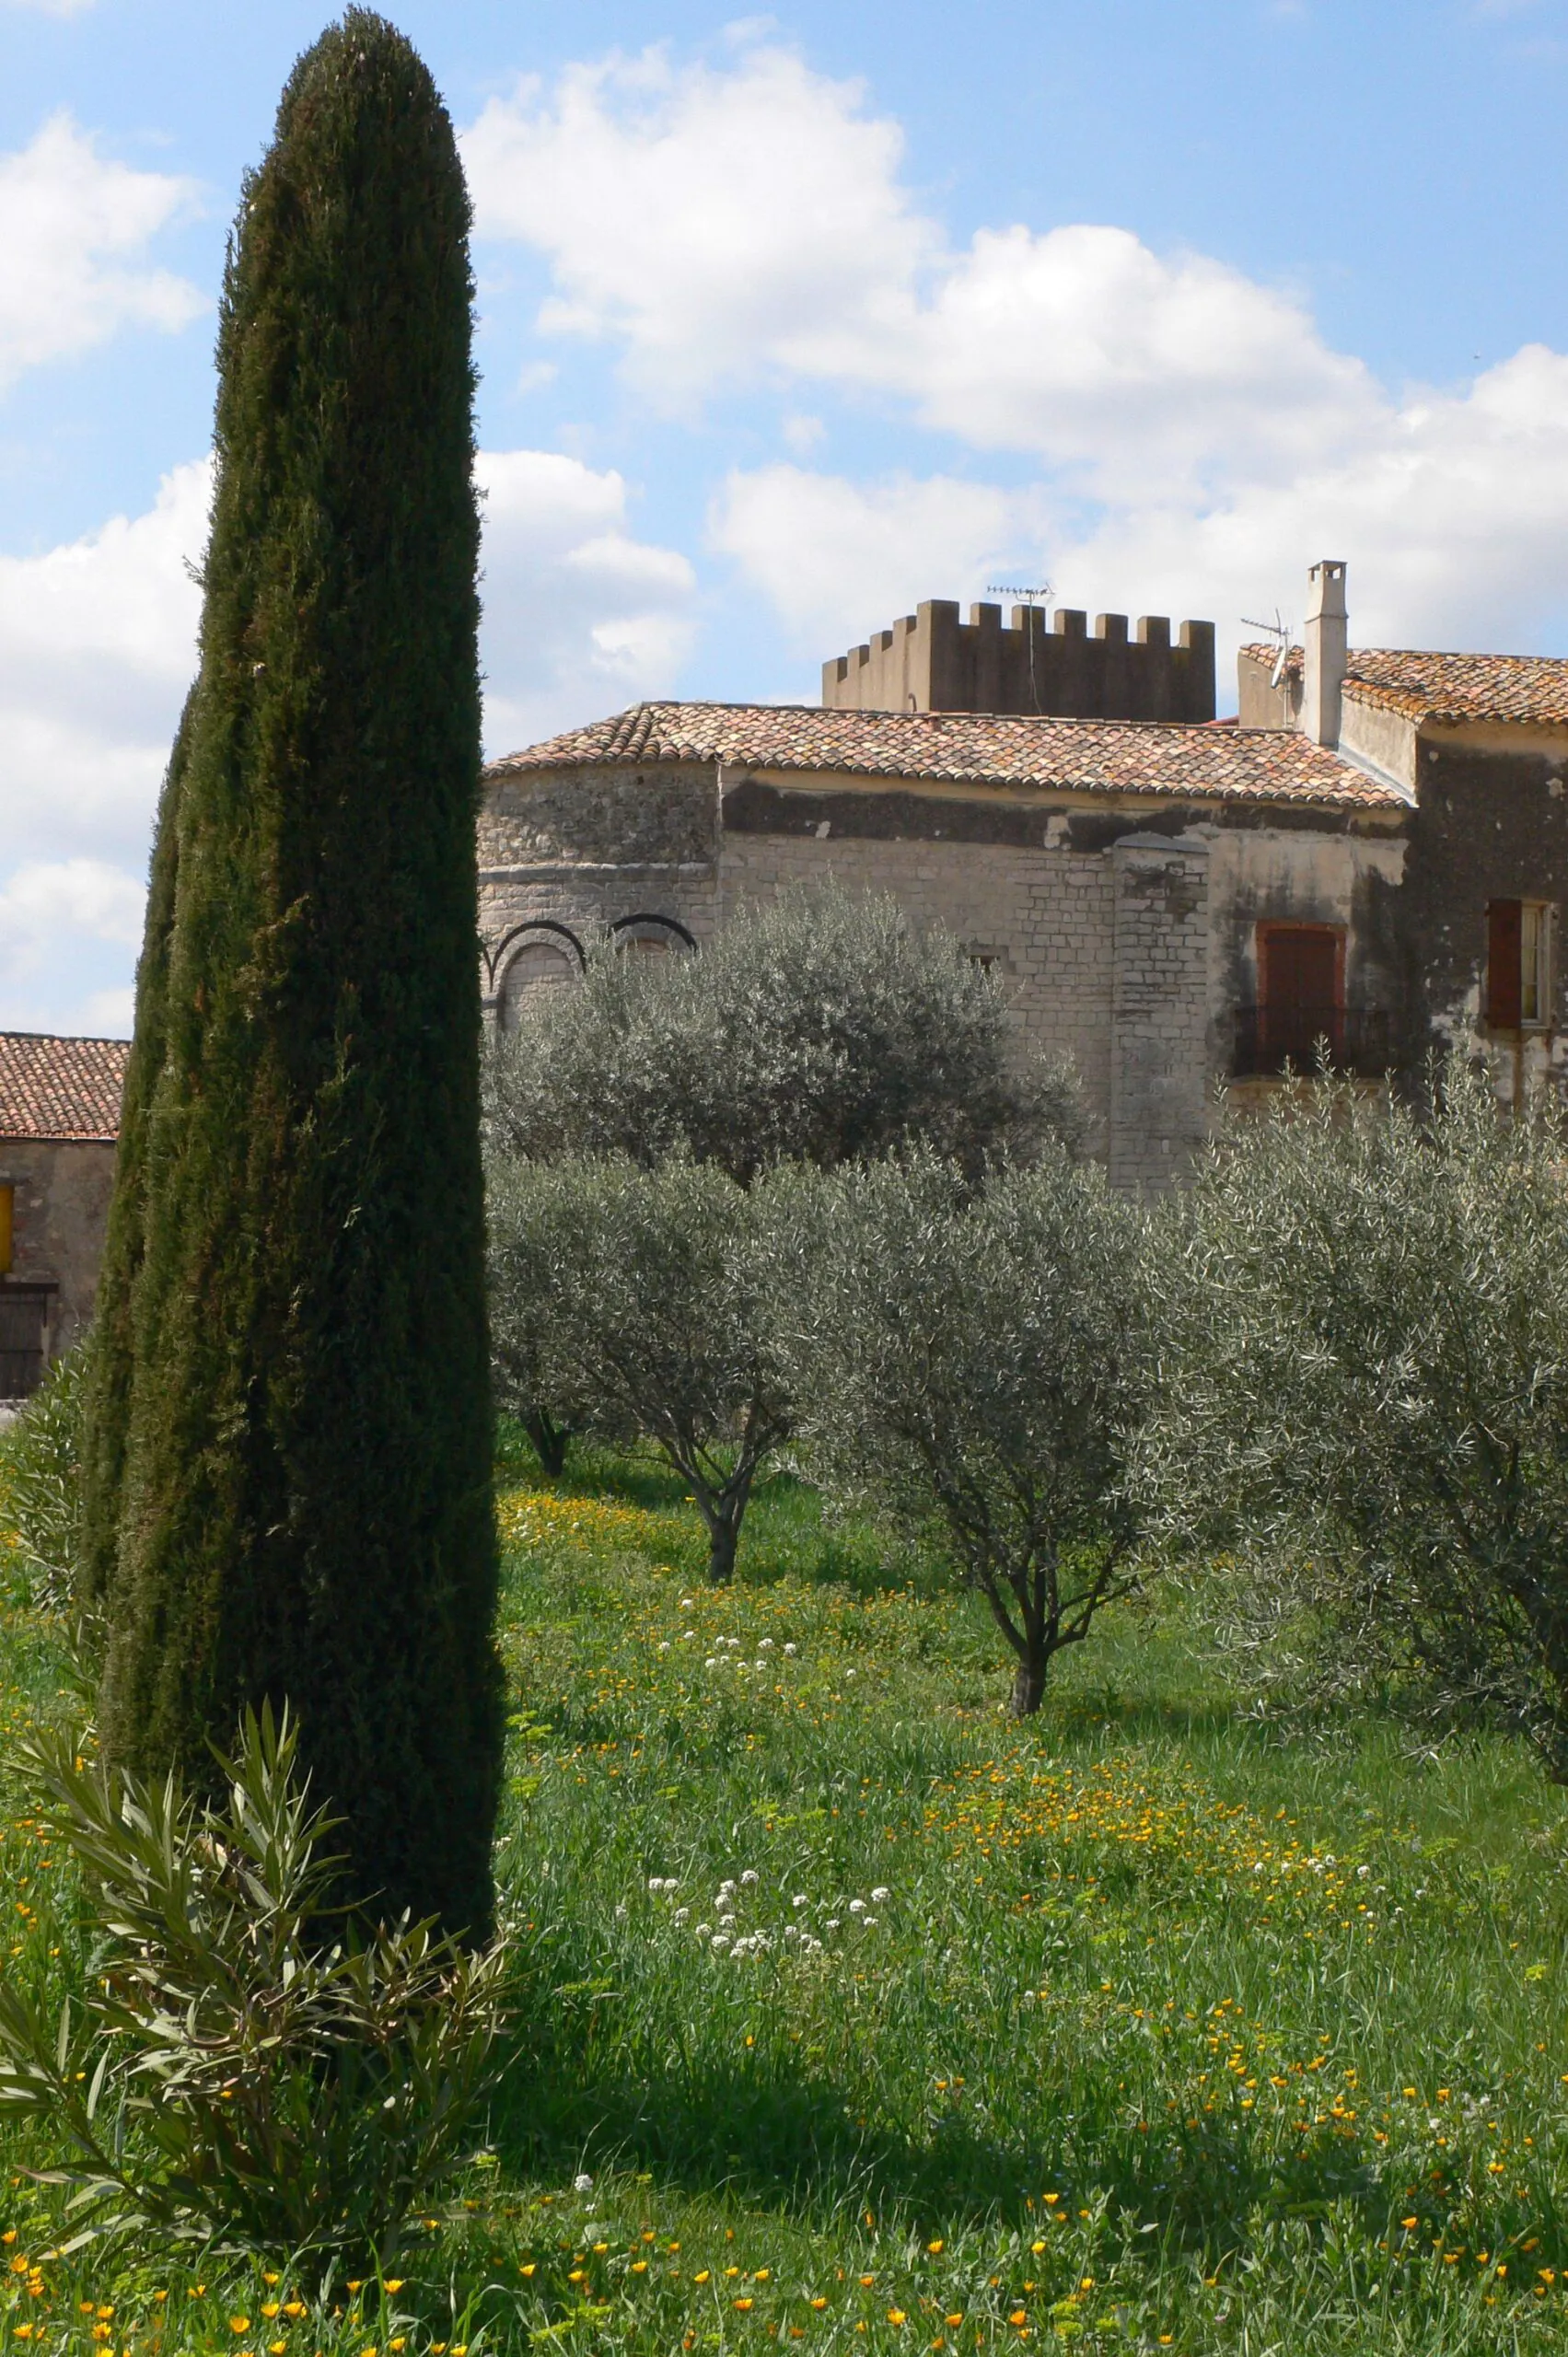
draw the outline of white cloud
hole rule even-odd
[[[200,595],[185,566],[202,556],[211,476],[204,461],[180,467],[165,478],[153,508],[139,517],[115,517],[89,536],[35,557],[0,557],[0,794],[8,814],[8,850],[48,858],[111,854],[142,864],[149,817],[182,697],[192,671]]]
[[[1460,390],[1379,402],[1357,447],[1302,457],[1271,482],[1249,474],[1205,495],[1132,498],[1104,505],[1086,528],[1040,485],[1018,491],[942,478],[861,485],[783,466],[731,474],[711,521],[714,542],[772,600],[799,643],[828,655],[887,624],[922,595],[972,596],[1012,563],[1043,563],[1063,602],[1086,608],[1208,616],[1218,623],[1221,708],[1231,699],[1242,615],[1267,616],[1277,603],[1300,624],[1307,563],[1324,554],[1349,561],[1353,642],[1551,652],[1568,641],[1568,356],[1532,345]]]
[[[865,337],[887,310],[902,315],[905,289],[934,249],[934,233],[898,184],[902,139],[896,124],[865,115],[859,85],[829,81],[778,47],[745,47],[733,69],[675,68],[662,49],[567,68],[548,99],[534,80],[488,105],[462,143],[481,236],[520,239],[550,255],[558,287],[540,320],[547,333],[623,337],[638,385],[679,407],[714,383],[772,366],[812,370],[841,336]]]
[[[684,555],[634,539],[627,528],[627,488],[618,472],[599,471],[560,453],[518,450],[482,454],[478,474],[485,495],[482,651],[487,673],[486,742],[493,752],[505,751],[652,693],[668,692],[687,650],[695,615],[695,575]]]
[[[0,885],[0,988],[4,993],[4,1018],[8,1028],[68,1030],[115,1036],[130,1029],[133,991],[126,982],[95,986],[105,967],[122,970],[132,962],[141,939],[145,888],[105,861],[80,858],[64,863],[26,863]]]
[[[540,328],[618,340],[638,386],[676,405],[749,377],[880,401],[888,422],[888,462],[856,483],[780,465],[731,475],[713,505],[710,537],[772,601],[800,643],[828,653],[930,594],[971,595],[993,567],[1043,564],[1069,603],[1214,616],[1228,649],[1243,611],[1298,601],[1306,563],[1330,551],[1353,561],[1357,637],[1535,645],[1568,621],[1568,360],[1531,346],[1467,387],[1388,390],[1359,359],[1330,348],[1303,301],[1199,253],[1158,254],[1124,227],[988,226],[955,249],[905,186],[898,127],[869,113],[859,88],[817,75],[788,51],[751,41],[730,64],[675,66],[664,52],[570,69],[548,95],[534,84],[487,109],[466,143],[483,231],[528,242],[549,258],[556,283]],[[971,453],[1007,454],[1009,483],[985,484],[968,465],[915,481],[895,474],[900,432],[915,422]],[[796,461],[810,460],[816,427],[787,410],[782,437]],[[1019,457],[1037,481],[1016,488]]]
[[[94,142],[63,112],[47,122],[27,148],[0,157],[0,388],[29,366],[82,353],[131,323],[177,331],[206,309],[205,300],[191,283],[145,263],[146,245],[191,202],[191,183],[178,178],[134,169],[99,156]]]
[[[980,597],[1000,570],[1038,564],[1040,536],[1038,499],[954,478],[895,478],[868,486],[782,464],[728,476],[710,517],[710,539],[772,600],[801,648],[824,659],[857,643],[924,596]]]
[[[128,1019],[126,991],[139,934],[143,875],[158,784],[194,663],[201,595],[188,570],[204,548],[212,473],[203,460],[174,470],[147,514],[112,518],[91,535],[33,558],[0,557],[0,796],[9,874],[0,874],[0,1023],[115,1028]],[[688,643],[695,579],[686,558],[633,537],[622,480],[553,453],[483,453],[487,723],[492,745],[502,750],[669,686]]]
[[[1265,475],[1308,434],[1317,446],[1352,442],[1376,403],[1376,389],[1362,364],[1328,349],[1301,304],[1202,254],[1160,258],[1126,229],[1099,226],[983,228],[956,252],[900,180],[902,137],[896,124],[866,114],[860,86],[826,79],[780,46],[752,46],[726,71],[701,63],[677,69],[663,50],[568,68],[548,98],[533,81],[487,107],[464,141],[482,235],[522,240],[549,257],[557,288],[539,315],[542,332],[620,339],[638,385],[678,405],[727,382],[769,374],[890,394],[972,447],[1027,451],[1080,470],[1085,490],[1115,496],[1139,485],[1248,470]]]

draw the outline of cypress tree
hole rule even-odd
[[[476,1935],[486,1928],[500,1738],[478,1094],[475,824],[480,758],[469,206],[449,120],[418,56],[384,19],[353,8],[299,62],[283,96],[273,145],[245,188],[221,307],[215,492],[197,682],[164,821],[173,909],[161,955],[149,920],[135,1052],[151,1100],[119,1167],[115,1288],[87,1446],[97,1499],[114,1525],[100,1719],[110,1757],[145,1774],[174,1767],[206,1783],[247,1703],[293,1706],[315,1795],[342,1816],[347,1895],[379,1916],[410,1909]]]
[[[97,1291],[94,1326],[86,1370],[82,1447],[83,1525],[77,1573],[84,1602],[101,1608],[110,1587],[116,1557],[122,1480],[133,1365],[132,1306],[142,1253],[146,1140],[153,1098],[165,1053],[168,946],[175,905],[178,835],[175,815],[184,772],[195,693],[192,690],[181,716],[160,796],[150,868],[143,950],[137,966],[134,1035],[123,1089],[114,1180]]]

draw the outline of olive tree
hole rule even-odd
[[[1341,1680],[1404,1672],[1446,1713],[1499,1714],[1532,1742],[1554,1776],[1568,1776],[1568,1127],[1551,1104],[1504,1118],[1485,1082],[1453,1065],[1423,1110],[1325,1080],[1293,1092],[1269,1118],[1234,1120],[1202,1167],[1191,1192],[1166,1209],[1164,1248],[1150,1262],[1160,1294],[1160,1399],[1142,1444],[1139,1486],[1166,1528],[1184,1542],[1233,1547],[1263,1626],[1302,1628],[1321,1672]]]
[[[915,930],[891,897],[855,895],[833,884],[738,911],[699,954],[640,957],[605,948],[591,958],[580,987],[536,991],[516,1031],[497,1039],[489,1069],[489,1129],[494,1147],[541,1160],[563,1154],[622,1154],[647,1165],[676,1150],[719,1166],[742,1183],[786,1158],[830,1167],[918,1139],[973,1167],[1002,1146],[1019,1155],[1074,1126],[1076,1099],[1067,1073],[1021,1051],[1002,985],[942,929]]]
[[[880,1510],[910,1535],[934,1541],[982,1596],[1016,1662],[1011,1709],[1020,1716],[1039,1710],[1052,1657],[1086,1638],[1098,1611],[1136,1586],[1135,1527],[1120,1482],[1140,1399],[1140,1213],[1109,1191],[1100,1172],[1055,1151],[1029,1168],[1002,1167],[973,1190],[957,1167],[928,1154],[868,1167],[793,1190],[774,1262],[778,1314],[807,1447],[830,1491]]]
[[[758,1474],[791,1429],[791,1405],[771,1334],[764,1279],[771,1193],[767,1186],[747,1192],[721,1169],[675,1157],[647,1170],[625,1157],[569,1157],[544,1164],[503,1156],[491,1166],[490,1264],[494,1326],[542,1397],[569,1403],[575,1418],[613,1440],[651,1439],[689,1484],[709,1536],[711,1578],[721,1583],[732,1574],[743,1517]]]

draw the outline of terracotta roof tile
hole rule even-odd
[[[564,766],[721,761],[727,765],[990,786],[1216,800],[1241,798],[1343,807],[1402,807],[1395,792],[1292,731],[1221,730],[1208,725],[1115,722],[955,714],[896,714],[773,705],[650,702],[496,761],[486,771],[490,780]]]
[[[112,1140],[117,1137],[129,1043],[122,1040],[62,1037],[19,1032],[0,1032],[0,1137],[48,1140]]]
[[[1360,702],[1441,724],[1473,720],[1568,725],[1568,659],[1412,650],[1351,649],[1345,686]],[[1272,667],[1277,657],[1277,646],[1265,643],[1245,646],[1241,652]],[[1299,677],[1304,657],[1301,646],[1290,648],[1289,674]]]

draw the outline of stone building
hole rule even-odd
[[[0,1031],[0,1399],[20,1399],[35,1388],[46,1364],[76,1340],[90,1319],[111,1183],[128,1043],[121,1041]]]
[[[1069,713],[964,708],[1004,674],[975,653],[992,623],[936,604],[827,669],[823,708],[649,703],[492,763],[480,826],[482,924],[488,1005],[505,1028],[534,988],[569,985],[596,939],[641,954],[689,952],[742,902],[820,877],[895,893],[917,922],[942,922],[1005,981],[1024,1034],[1076,1060],[1096,1146],[1121,1187],[1167,1185],[1208,1132],[1218,1080],[1249,1093],[1273,1086],[1285,1059],[1308,1063],[1320,1039],[1342,1069],[1414,1074],[1431,1049],[1458,1044],[1487,1058],[1504,1100],[1562,1075],[1562,978],[1554,943],[1568,876],[1568,660],[1349,650],[1342,564],[1314,566],[1304,646],[1243,649],[1236,722],[1178,716],[1181,697],[1202,703],[1204,644],[1213,712],[1213,633],[1189,622],[1178,636],[1187,670],[1151,668],[1137,694],[1166,699],[1164,717],[1113,717],[1097,705],[1134,694],[1124,655],[1171,652],[1168,624],[1146,621],[1130,642],[1122,617],[1040,633],[1034,647],[1101,648],[1046,683]],[[861,700],[879,678],[913,702],[880,710]],[[1028,652],[1023,636],[1009,656],[1012,695]]]
[[[489,1016],[508,1028],[536,989],[572,986],[595,943],[639,955],[690,955],[742,903],[824,877],[895,894],[917,923],[943,923],[1004,981],[1024,1036],[1073,1055],[1083,1081],[1092,1144],[1121,1187],[1168,1185],[1210,1129],[1217,1084],[1260,1096],[1325,1043],[1341,1070],[1415,1076],[1432,1051],[1456,1047],[1486,1062],[1503,1102],[1568,1084],[1561,913],[1568,895],[1568,660],[1349,648],[1343,564],[1313,567],[1304,644],[1241,649],[1238,718],[1215,722],[1211,626],[1056,615],[1051,631],[1026,607],[1005,631],[997,610],[932,605],[826,668],[823,706],[646,703],[490,764],[479,825],[482,976]],[[0,1399],[23,1394],[90,1316],[111,1174],[126,1044],[0,1033]]]

